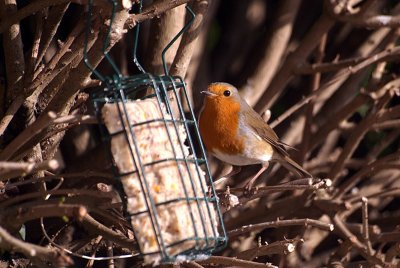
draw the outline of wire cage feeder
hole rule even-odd
[[[135,26],[135,42],[133,52],[135,64],[142,73],[131,76],[123,76],[116,65],[106,52],[113,21],[118,4],[116,0],[110,0],[112,7],[109,30],[103,45],[104,56],[113,69],[113,76],[104,76],[91,65],[87,56],[92,17],[92,0],[88,4],[86,41],[84,50],[85,62],[95,76],[102,81],[104,88],[92,93],[92,100],[100,120],[103,139],[109,143],[110,154],[112,158],[115,174],[121,183],[121,194],[125,204],[125,211],[127,218],[131,223],[142,254],[146,263],[173,262],[183,260],[203,259],[225,246],[227,239],[218,202],[196,120],[186,92],[186,84],[181,77],[169,75],[164,56],[166,51],[191,24],[195,15],[187,5],[186,10],[192,17],[185,26],[165,48],[161,56],[163,61],[165,75],[159,76],[146,73],[138,61],[136,55],[139,32],[139,24]],[[189,107],[189,113],[185,114],[181,97],[182,95]],[[141,0],[137,5],[140,13],[142,5]],[[188,132],[191,128],[193,136]],[[196,142],[199,146],[195,147]]]

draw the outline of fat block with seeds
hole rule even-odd
[[[206,237],[217,237],[217,214],[213,203],[206,203],[207,188],[204,172],[194,162],[189,160],[185,163],[182,159],[193,159],[187,147],[183,144],[186,139],[185,126],[178,122],[175,127],[172,122],[165,122],[161,119],[171,120],[171,116],[166,113],[163,105],[159,105],[155,99],[145,99],[147,100],[129,101],[124,105],[120,102],[105,104],[102,109],[102,116],[107,129],[111,136],[111,152],[119,172],[121,181],[127,198],[127,210],[131,216],[131,222],[142,253],[144,254],[145,263],[158,264],[163,256],[175,256],[184,251],[196,247],[214,246],[217,242],[211,239],[206,243]],[[158,254],[165,247],[164,255]],[[175,158],[181,159],[175,162]],[[183,261],[185,258],[179,257]]]

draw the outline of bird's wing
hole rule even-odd
[[[274,147],[275,151],[279,153],[276,159],[280,163],[295,174],[300,177],[308,177],[312,178],[312,175],[293,160],[289,156],[285,148],[286,144],[282,142],[280,142],[278,137],[269,125],[263,120],[261,116],[251,109],[249,113],[247,113],[247,121],[251,129],[253,129],[255,133]]]
[[[280,142],[278,137],[271,127],[262,119],[262,117],[249,107],[247,108],[249,108],[246,114],[246,120],[249,125],[251,129],[253,129],[256,134],[273,146],[276,151],[280,153],[284,156],[288,156],[288,154],[285,148],[285,144],[281,142]]]

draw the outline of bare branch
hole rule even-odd
[[[210,264],[211,265],[223,265],[241,267],[246,267],[265,268],[276,268],[278,267],[268,263],[264,264],[250,261],[242,260],[234,258],[219,256],[212,256],[206,260],[198,261],[199,264],[204,265]]]
[[[3,42],[5,62],[7,78],[7,97],[8,101],[13,100],[20,94],[22,93],[23,85],[23,78],[25,67],[25,63],[22,39],[20,26],[19,24],[19,20],[17,20],[12,23],[10,23],[9,28],[6,28],[2,38]],[[0,5],[2,18],[6,18],[13,17],[12,13],[17,10],[17,4],[16,0],[1,0]]]
[[[88,231],[101,235],[106,238],[123,247],[125,247],[131,250],[136,251],[138,246],[135,242],[134,240],[126,238],[126,237],[116,232],[97,221],[92,217],[88,214],[87,214],[82,218],[82,223]]]
[[[376,112],[371,114],[359,123],[357,130],[352,133],[350,138],[347,141],[345,146],[338,159],[333,166],[330,171],[328,175],[329,178],[333,179],[334,183],[336,184],[338,183],[336,179],[338,178],[341,170],[346,160],[349,159],[357,147],[359,143],[363,138],[365,134],[377,120],[382,120],[382,118],[378,112]],[[376,107],[381,110],[385,104],[386,105],[390,98],[390,92],[378,102],[381,103]]]
[[[248,78],[247,83],[248,84],[243,91],[244,96],[250,105],[252,106],[258,101],[260,97],[269,85],[279,67],[283,56],[289,42],[297,13],[300,6],[300,1],[294,0],[286,0],[279,3],[280,6],[278,10],[272,26],[273,31],[268,38],[266,38],[265,50],[263,52],[262,58],[258,66],[252,75]]]
[[[43,35],[39,48],[39,53],[37,59],[36,65],[35,66],[35,70],[38,67],[47,51],[48,48],[56,33],[62,19],[65,13],[69,6],[69,5],[68,1],[67,3],[58,5],[52,8],[48,15],[43,31]]]
[[[293,76],[294,72],[298,65],[305,61],[306,59],[318,44],[315,40],[320,40],[322,36],[326,34],[334,24],[334,21],[327,16],[328,15],[323,14],[314,24],[313,26],[304,38],[297,49],[293,53],[288,56],[282,65],[280,69],[274,77],[270,85],[260,98],[254,108],[259,112],[263,112],[272,106],[272,105],[281,94],[286,86],[291,80]]]
[[[170,70],[171,75],[185,77],[197,40],[203,28],[204,19],[207,13],[209,3],[205,0],[198,0],[194,1],[192,9],[196,16],[191,26],[183,35]]]
[[[293,244],[299,241],[293,240],[285,240],[283,241],[277,241],[270,244],[264,245],[260,245],[254,248],[238,253],[237,258],[247,260],[252,260],[256,258],[261,256],[278,254],[282,255],[286,255],[292,253],[296,248],[295,244]]]
[[[28,127],[15,138],[0,154],[0,160],[7,160],[12,158],[14,153],[16,152],[27,142],[34,136],[40,133],[45,128],[50,125],[55,118],[56,118],[56,114],[53,112],[48,112],[42,116],[31,125]]]
[[[361,57],[339,61],[331,63],[318,63],[310,65],[304,65],[298,68],[298,74],[310,74],[318,72],[328,72],[337,71],[343,68],[348,68],[351,72],[355,73],[369,65],[381,62],[393,61],[397,61],[400,57],[400,47],[396,47],[394,48],[385,50],[369,56]]]
[[[46,161],[38,163],[10,162],[0,162],[0,170],[1,174],[0,177],[0,181],[20,176],[25,176],[32,173],[43,170],[55,170],[59,167],[59,163],[55,160],[54,159],[52,160]]]
[[[372,256],[374,253],[373,249],[372,248],[369,234],[368,211],[368,199],[364,197],[362,199],[361,197],[362,207],[362,229],[363,239],[367,249],[368,254]]]
[[[52,249],[35,245],[30,243],[24,242],[11,236],[4,228],[0,227],[0,245],[3,249],[15,252],[19,252],[25,255],[26,257],[34,259],[39,259],[43,261],[50,261],[61,266],[72,265],[73,261],[69,257],[64,255],[59,251]]]
[[[178,0],[174,1],[158,1],[147,7],[139,14],[134,14],[130,15],[126,22],[125,26],[129,28],[133,28],[136,24],[146,20],[155,18],[155,17],[160,15],[171,9],[189,2],[189,0]]]
[[[311,219],[295,219],[291,220],[279,220],[271,222],[267,222],[245,226],[240,227],[240,228],[229,231],[228,230],[228,235],[229,237],[233,237],[250,232],[254,231],[258,231],[267,228],[272,228],[292,226],[312,226],[329,232],[334,230],[334,226],[331,224],[322,222],[317,220]]]

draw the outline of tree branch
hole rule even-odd
[[[250,232],[255,231],[259,231],[266,228],[272,228],[292,226],[311,226],[316,227],[329,232],[334,230],[334,226],[329,223],[325,223],[317,220],[311,219],[294,219],[292,220],[279,220],[271,222],[267,222],[256,224],[252,224],[247,226],[243,226],[239,228],[232,230],[227,233],[230,238]]]
[[[207,0],[195,0],[192,8],[196,16],[192,24],[189,28],[183,35],[170,70],[171,75],[185,77],[197,40],[203,28],[204,20],[207,13],[208,7],[209,4]]]
[[[293,53],[288,56],[271,82],[270,86],[266,90],[259,99],[255,106],[255,110],[258,112],[263,112],[272,106],[272,105],[282,93],[284,89],[291,80],[294,74],[294,71],[299,64],[303,63],[318,44],[315,40],[320,40],[330,29],[334,25],[334,21],[325,14],[323,14],[314,24],[313,26],[301,42],[298,48]]]
[[[59,251],[53,248],[49,248],[38,246],[34,244],[28,243],[15,238],[8,233],[4,228],[0,227],[0,248],[10,251],[17,252],[24,254],[28,258],[35,259],[39,259],[42,261],[50,261],[55,264],[61,266],[65,266],[72,265],[73,261],[69,257],[64,255]]]
[[[158,1],[147,7],[139,14],[131,14],[127,20],[126,21],[125,26],[131,29],[137,25],[137,24],[146,20],[152,19],[178,6],[188,3],[191,0],[177,0],[173,1]]]
[[[15,99],[18,95],[22,93],[23,85],[23,79],[25,67],[25,62],[24,57],[23,46],[19,21],[15,21],[14,23],[11,23],[2,36],[4,51],[5,62],[7,79],[7,102]],[[3,18],[12,17],[12,13],[17,10],[17,5],[16,0],[0,0],[0,13]]]
[[[32,173],[43,170],[55,170],[59,167],[59,163],[55,160],[54,159],[52,160],[46,161],[38,163],[16,162],[0,162],[0,181],[1,181],[20,176],[25,176]]]
[[[226,266],[243,267],[265,268],[276,268],[278,267],[268,263],[264,264],[261,263],[244,260],[234,258],[219,256],[212,256],[206,260],[198,261],[197,262],[202,265],[208,265],[206,264],[213,265],[222,265]]]
[[[292,33],[292,31],[297,14],[301,1],[293,0],[286,0],[284,1],[280,1],[278,10],[272,26],[273,31],[270,37],[266,38],[265,49],[263,52],[262,58],[253,74],[248,78],[247,83],[248,84],[242,92],[248,103],[252,106],[257,103],[262,94],[266,90],[277,71],[285,51],[287,50],[287,46]]]

